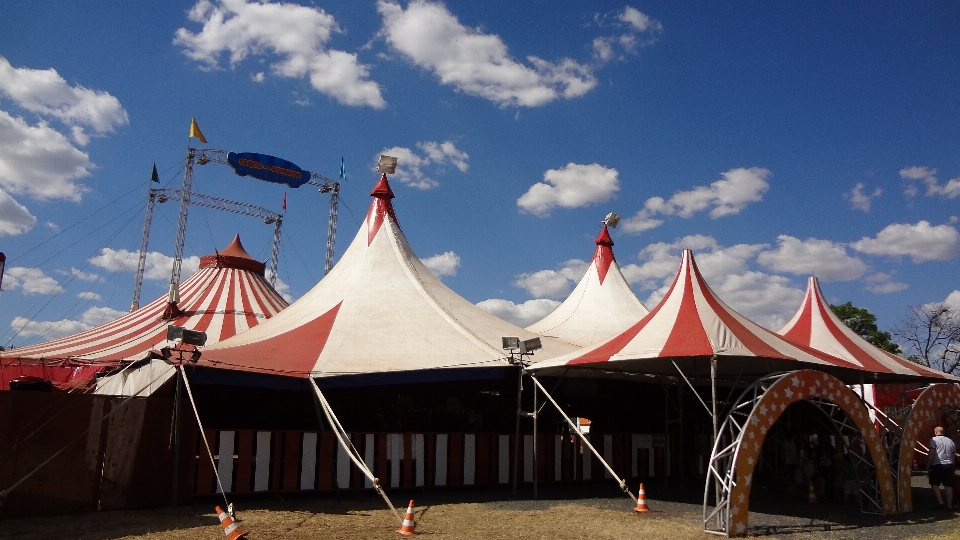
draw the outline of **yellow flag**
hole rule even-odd
[[[195,137],[199,139],[203,143],[208,143],[197,124],[195,118],[192,118],[188,137]]]

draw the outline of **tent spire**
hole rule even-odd
[[[385,216],[389,215],[393,220],[395,224],[399,227],[399,223],[395,214],[391,200],[395,197],[387,179],[386,173],[383,173],[379,181],[370,193],[373,198],[366,218],[368,230],[368,245],[373,241],[383,222]]]

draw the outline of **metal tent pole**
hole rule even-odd
[[[520,432],[520,419],[522,411],[521,403],[523,370],[522,366],[517,366],[518,370],[517,389],[516,412],[515,433],[513,449],[513,467],[512,490],[512,496],[515,498],[517,494],[517,487],[518,481],[517,477],[518,467],[518,459]]]
[[[538,468],[537,445],[538,414],[537,401],[537,386],[534,384],[533,391],[533,440],[532,444],[533,450],[533,486],[534,500],[538,500]]]

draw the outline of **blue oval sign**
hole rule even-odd
[[[264,181],[288,185],[292,188],[298,188],[310,180],[311,174],[291,162],[269,155],[254,153],[239,153],[229,152],[227,161],[239,176],[250,176]]]

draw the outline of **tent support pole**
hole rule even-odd
[[[189,382],[184,371],[182,364],[178,364],[177,369],[183,382],[192,406],[198,426],[200,430],[201,436],[204,443],[222,496],[223,496],[225,505],[229,508],[229,503],[226,497],[226,493],[221,480],[216,462],[214,458],[201,421],[199,415]]]
[[[518,480],[517,476],[518,468],[519,445],[520,433],[520,419],[522,410],[521,406],[523,367],[518,365],[517,393],[516,408],[515,435],[513,449],[513,467],[512,490],[512,497],[516,499],[517,493],[517,488]]]
[[[637,498],[629,489],[626,485],[625,479],[620,478],[618,474],[613,469],[603,458],[588,439],[586,439],[574,423],[570,419],[570,418],[542,385],[539,381],[536,376],[531,374],[531,378],[535,385],[542,390],[546,398],[556,409],[575,433],[579,436],[581,441],[588,447],[593,454],[619,483],[620,489],[632,499],[636,502]],[[574,459],[577,459],[575,454]]]
[[[712,405],[712,417],[713,437],[712,441],[715,448],[716,446],[718,437],[718,433],[716,387],[716,378],[717,356],[712,354],[710,361],[711,363],[711,383]],[[715,501],[720,501],[720,487],[718,483],[714,481]]]
[[[179,442],[180,429],[181,380],[180,382],[181,373],[178,368],[175,377],[176,390],[175,390],[173,428],[173,472],[171,502],[171,507],[176,507],[178,503],[178,489],[180,440]]]
[[[706,403],[683,372],[676,363],[675,361],[671,361],[674,366],[683,379],[687,384],[690,388],[694,395],[700,402],[708,414],[712,414],[711,409]]]
[[[533,486],[534,500],[538,500],[538,468],[537,445],[538,416],[537,401],[537,386],[534,384],[533,391],[533,439],[532,443],[533,453],[533,461],[532,465],[533,469]]]

